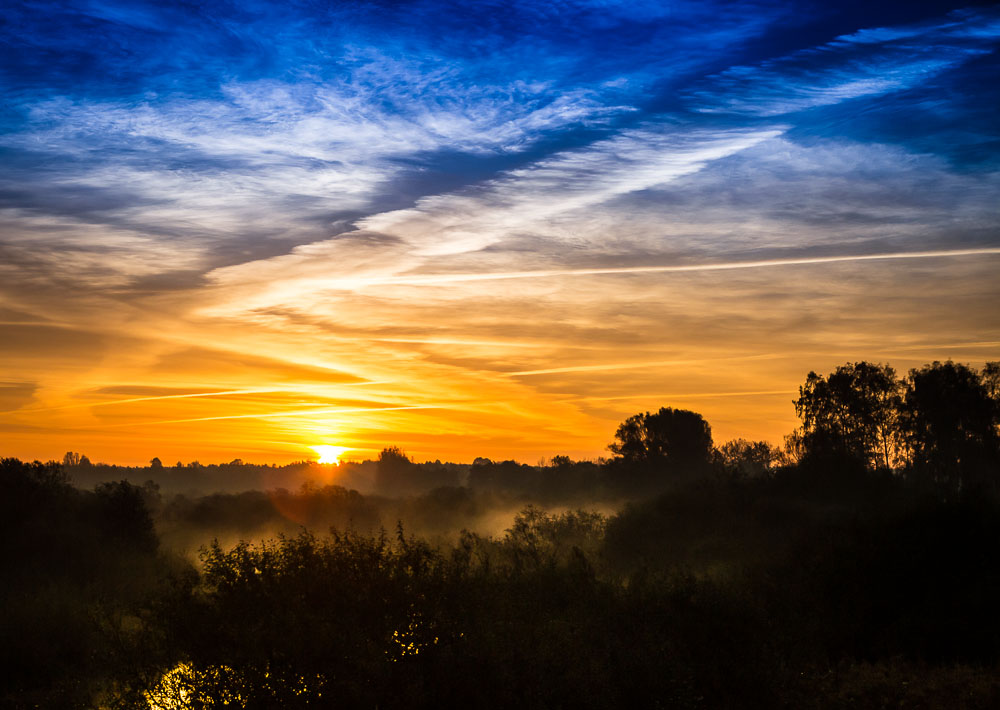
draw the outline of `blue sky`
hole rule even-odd
[[[560,437],[577,436],[574,451],[593,454],[604,442],[586,443],[623,414],[659,405],[648,394],[692,396],[792,389],[807,369],[850,359],[981,359],[998,353],[997,276],[1000,133],[1000,7],[985,3],[593,2],[262,3],[6,2],[0,13],[0,161],[0,322],[5,330],[7,425],[30,448],[39,424],[24,412],[86,399],[114,387],[168,387],[170,396],[220,387],[248,388],[269,377],[303,389],[276,374],[292,364],[329,369],[363,382],[393,382],[364,400],[374,408],[421,407],[439,419],[296,420],[273,434],[277,455],[299,445],[298,429],[342,431],[364,449],[391,430],[414,450],[456,447],[449,422],[475,408],[483,420],[467,435],[472,444],[534,456]],[[172,367],[193,348],[260,355],[273,365],[234,383],[218,370]],[[743,425],[770,439],[790,418],[775,402],[755,401],[764,423],[712,401],[727,432]],[[75,434],[113,452],[107,423],[94,415]],[[709,374],[675,374],[669,362],[728,362],[775,363],[773,367],[719,364]],[[73,342],[86,344],[87,357],[62,360],[54,354]],[[234,401],[246,419],[283,412],[274,401],[259,411]],[[464,395],[481,387],[499,411]],[[344,394],[327,392],[314,405],[347,401]],[[566,428],[538,423],[555,410]],[[876,319],[866,303],[893,304]]]

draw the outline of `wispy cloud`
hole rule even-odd
[[[1000,21],[994,12],[958,12],[944,22],[907,27],[867,29],[838,38],[829,43],[756,65],[734,66],[710,78],[702,86],[686,90],[692,108],[703,113],[730,113],[772,117],[867,96],[875,96],[910,88],[975,57],[993,52],[1000,37]]]
[[[615,197],[670,182],[702,169],[707,163],[733,154],[779,134],[780,130],[762,130],[703,132],[669,126],[631,130],[583,149],[561,153],[462,193],[423,199],[414,208],[372,216],[358,223],[363,231],[356,236],[296,248],[291,254],[260,262],[219,269],[208,276],[223,288],[236,289],[241,295],[227,291],[219,308],[231,312],[232,307],[249,310],[297,302],[302,296],[328,289],[355,289],[370,283],[389,283],[401,273],[426,265],[439,256],[475,251],[522,232],[544,228],[546,220],[567,212],[580,210]]]
[[[642,369],[649,370],[672,367],[679,367],[723,362],[772,359],[776,357],[774,354],[767,353],[754,355],[716,358],[700,358],[696,360],[666,360],[631,362],[613,362],[594,365],[584,365],[557,367],[508,373],[510,377],[523,377],[554,374],[597,372],[615,370]]]
[[[248,419],[275,419],[294,418],[307,419],[325,415],[336,415],[421,410],[432,409],[439,409],[443,407],[430,405],[415,405],[411,406],[394,406],[351,408],[316,408],[254,413],[250,414],[226,415],[155,421],[130,422],[119,426],[129,427],[170,424],[177,424]]]
[[[596,125],[631,109],[627,105],[606,103],[597,91],[587,88],[556,88],[546,81],[470,85],[461,68],[427,56],[412,61],[364,47],[346,49],[340,60],[346,71],[338,80],[226,82],[213,97],[155,96],[132,100],[52,97],[25,104],[28,128],[0,136],[0,145],[19,161],[20,169],[0,182],[0,207],[10,228],[2,242],[30,241],[35,254],[48,257],[44,271],[80,276],[94,272],[93,282],[118,283],[155,273],[202,268],[272,253],[349,228],[349,219],[371,209],[386,184],[398,175],[420,169],[418,157],[444,150],[477,155],[518,151],[550,132],[573,126]],[[37,170],[58,160],[59,170]],[[159,251],[160,258],[135,259]]]

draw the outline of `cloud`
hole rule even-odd
[[[706,164],[745,149],[780,133],[775,130],[705,132],[668,126],[637,128],[579,150],[556,154],[529,167],[509,172],[464,193],[423,199],[413,208],[370,217],[358,222],[362,231],[349,237],[298,247],[287,256],[215,270],[208,276],[215,284],[232,289],[221,296],[225,303],[205,313],[232,312],[233,308],[249,310],[282,304],[294,304],[311,295],[329,289],[355,289],[370,283],[390,283],[398,274],[424,266],[437,257],[475,251],[523,231],[541,228],[547,219],[604,202],[617,196],[661,185],[702,169]]]
[[[425,74],[401,61],[375,55],[356,60],[355,72],[341,84],[287,84],[271,81],[227,84],[220,99],[178,99],[132,103],[80,101],[57,98],[32,104],[28,115],[34,128],[0,138],[10,154],[19,156],[21,173],[0,184],[0,207],[10,228],[2,242],[16,242],[18,234],[31,239],[33,254],[54,272],[120,286],[137,277],[217,265],[232,260],[230,244],[239,244],[239,257],[268,254],[278,242],[283,250],[349,227],[336,225],[337,215],[360,214],[392,178],[414,168],[398,161],[446,149],[474,154],[517,150],[546,132],[619,114],[626,107],[602,105],[590,91],[576,90],[554,94],[546,84],[462,87],[447,68]],[[87,263],[86,251],[104,254],[100,263]],[[38,172],[37,167],[58,161],[61,167]],[[161,258],[135,259],[159,251]]]
[[[47,7],[48,23],[37,23],[36,12],[14,6],[24,28],[21,57],[49,51],[91,68],[66,86],[37,64],[20,73],[49,86],[17,95],[12,105],[22,120],[0,138],[12,171],[0,183],[0,206],[8,229],[2,243],[21,272],[41,284],[44,280],[124,293],[152,293],[173,279],[190,289],[199,285],[198,271],[264,258],[353,229],[353,222],[434,192],[435,184],[419,177],[442,166],[434,159],[445,153],[485,158],[526,152],[549,137],[581,128],[608,130],[634,110],[630,100],[667,66],[689,61],[697,41],[683,53],[658,40],[665,10],[655,4],[573,2],[542,10],[532,3],[498,6],[496,14],[420,2],[394,17],[341,7],[326,22],[297,7],[257,5],[234,18],[224,9],[141,8],[102,2],[82,8]],[[765,26],[773,15],[749,10],[729,14],[711,30],[716,46],[737,42]],[[671,6],[671,22],[690,23],[710,12],[698,3]],[[450,186],[479,182],[490,175],[467,176],[458,164],[447,179]],[[557,25],[584,41],[572,50],[552,29]],[[527,20],[549,23],[543,33],[523,33]],[[453,26],[458,34],[427,35],[427,26]],[[401,179],[409,179],[406,196],[396,193]],[[261,63],[254,69],[246,59],[256,52]],[[106,44],[85,39],[96,31]],[[16,246],[30,240],[30,254]],[[642,52],[640,63],[624,58]],[[617,49],[604,46],[613,35]],[[272,42],[277,27],[283,42]]]
[[[689,129],[668,124],[631,129],[582,149],[557,154],[525,168],[513,171],[464,194],[440,196],[419,201],[414,208],[370,217],[358,223],[364,229],[393,235],[407,243],[416,253],[429,256],[460,253],[480,249],[505,237],[537,227],[551,217],[595,205],[617,196],[667,183],[700,170],[708,163],[738,152],[779,134],[780,130],[738,130],[714,132]]]
[[[7,412],[19,409],[30,403],[33,399],[38,388],[38,382],[0,382],[0,412]]]
[[[957,13],[944,22],[908,27],[867,29],[838,38],[822,46],[796,52],[791,55],[749,66],[734,66],[708,79],[701,86],[684,91],[692,109],[704,113],[728,113],[764,117],[774,117],[866,96],[876,96],[913,87],[946,70],[993,51],[1000,37],[1000,21],[993,12]]]
[[[340,368],[310,363],[303,359],[297,361],[291,358],[273,359],[260,354],[215,348],[194,346],[181,349],[168,349],[161,353],[149,368],[158,378],[172,375],[190,378],[192,374],[208,371],[227,372],[234,379],[273,383],[290,381],[318,385],[336,385],[359,384],[365,380]]]

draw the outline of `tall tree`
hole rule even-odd
[[[797,439],[804,457],[832,461],[849,461],[870,470],[891,470],[898,459],[898,421],[902,384],[897,378],[894,369],[888,365],[859,362],[845,364],[826,377],[810,372],[794,403],[797,414],[804,423]]]
[[[644,469],[661,471],[673,476],[693,475],[706,472],[710,466],[714,451],[710,426],[701,415],[691,411],[665,407],[654,413],[636,414],[624,421],[617,429],[614,442],[608,446],[609,450],[620,457],[623,463]]]
[[[988,369],[984,377],[968,366],[947,361],[934,363],[910,371],[903,406],[905,439],[910,451],[912,471],[915,475],[953,490],[984,485],[995,486],[1000,479],[1000,436],[998,432],[1000,409],[991,394],[992,370]]]

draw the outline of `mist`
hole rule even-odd
[[[741,438],[716,445],[710,424],[697,412],[666,407],[623,420],[600,461],[575,461],[561,454],[535,465],[478,458],[470,463],[415,462],[399,447],[386,445],[376,461],[268,466],[241,462],[113,467],[69,451],[61,462],[1,461],[4,579],[5,703],[122,708],[202,707],[243,698],[244,707],[479,705],[571,706],[777,707],[884,707],[884,703],[987,708],[999,697],[1000,631],[1000,362],[978,368],[949,361],[931,363],[901,376],[888,364],[854,361],[825,374],[808,373],[793,404],[802,424],[780,446]]]

